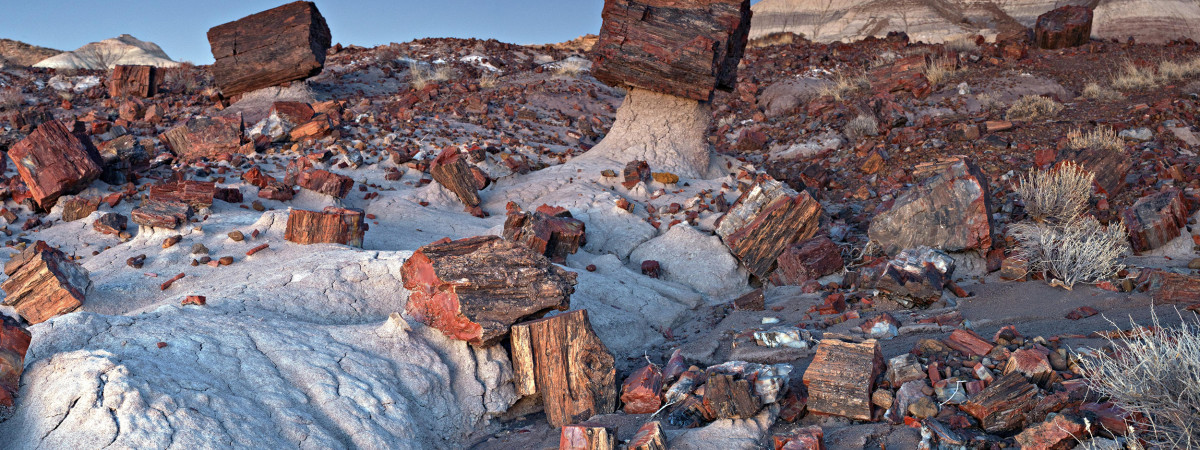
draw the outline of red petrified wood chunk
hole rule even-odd
[[[652,176],[648,163],[644,161],[637,160],[627,163],[622,173],[623,179],[622,186],[630,190],[640,182],[648,183]]]
[[[102,169],[98,163],[100,159],[99,154],[91,144],[90,139],[86,141],[73,134],[61,123],[53,119],[42,124],[26,138],[14,144],[8,152],[9,157],[15,162],[16,168],[35,202],[43,209],[49,209],[60,196],[75,193],[85,188],[102,173]]]
[[[1200,302],[1200,277],[1164,271],[1153,271],[1149,276],[1149,289],[1155,301],[1161,303],[1191,303]]]
[[[598,41],[593,50],[593,73],[598,80],[613,86],[629,86],[701,101],[710,101],[715,89],[733,91],[737,81],[737,67],[742,57],[750,28],[751,13],[749,0],[709,0],[686,2],[663,0],[606,0],[602,14],[603,22]]]
[[[813,360],[804,374],[803,380],[809,391],[808,408],[810,412],[842,416],[860,420],[871,420],[872,416],[871,394],[874,388],[874,381],[884,370],[885,366],[879,344],[873,339],[867,340],[860,344],[850,343],[834,339],[822,339],[819,344]]]
[[[554,265],[545,257],[519,245],[494,236],[481,236],[448,242],[438,242],[422,247],[403,264],[402,273],[405,288],[412,291],[406,307],[409,315],[440,330],[448,336],[480,346],[491,344],[507,334],[512,324],[531,317],[539,317],[552,309],[567,310],[577,275]]]
[[[641,426],[627,447],[630,450],[667,450],[667,440],[662,428],[661,423],[657,421],[651,421]]]
[[[871,240],[879,244],[887,254],[892,255],[904,250],[925,246],[946,251],[978,250],[984,252],[991,248],[993,222],[990,205],[990,191],[985,174],[965,157],[955,156],[935,162],[920,164],[914,169],[914,176],[923,181],[899,195],[891,205],[880,212],[871,221],[868,233]]]
[[[995,345],[985,340],[972,331],[960,329],[955,329],[943,342],[951,348],[957,350],[965,355],[972,356],[984,356],[991,352]]]
[[[566,425],[562,427],[560,437],[559,450],[616,450],[619,440],[617,436],[617,428],[597,424],[583,423],[584,424]]]
[[[44,241],[38,241],[10,259],[5,265],[4,271],[10,277],[0,285],[7,295],[2,304],[15,308],[18,314],[28,322],[34,324],[42,322],[58,315],[73,311],[82,305],[87,290],[91,284],[87,271],[69,259],[60,251],[47,245]]]
[[[314,110],[308,103],[300,102],[275,102],[272,107],[272,112],[276,113],[282,118],[294,124],[303,124],[312,120],[315,114]]]
[[[802,285],[807,281],[819,279],[824,276],[836,273],[843,269],[843,262],[840,249],[828,237],[820,236],[790,245],[779,257],[777,261],[778,267],[770,278],[775,285]]]
[[[188,220],[192,214],[192,209],[188,204],[180,202],[164,201],[158,201],[150,199],[146,199],[131,212],[133,222],[139,225],[174,229]]]
[[[624,405],[624,411],[628,414],[648,414],[656,412],[663,402],[660,393],[662,386],[662,373],[657,365],[649,364],[641,369],[637,370],[626,379],[622,386],[621,400]]]
[[[311,170],[300,172],[296,180],[296,184],[300,187],[337,198],[344,198],[349,194],[355,182],[349,177],[318,169]]]
[[[0,407],[14,407],[14,398],[19,389],[21,376],[24,368],[24,361],[31,339],[30,333],[16,320],[4,315],[0,315]]]
[[[518,387],[518,394],[541,393],[548,422],[553,426],[561,426],[579,422],[598,414],[607,414],[615,411],[617,397],[614,360],[603,343],[594,333],[586,310],[577,310],[555,316],[513,325],[511,343],[513,360],[514,382]]]
[[[185,203],[197,210],[204,208],[211,207],[215,195],[216,189],[214,182],[192,181],[176,181],[153,185],[149,189],[149,198],[155,201]]]
[[[890,64],[879,67],[869,72],[868,78],[872,80],[871,85],[875,93],[882,94],[901,92],[908,92],[918,99],[928,96],[932,91],[933,87],[923,73],[926,66],[926,55],[914,55],[896,61]]]
[[[504,225],[503,237],[508,240],[522,244],[558,263],[564,262],[567,255],[576,253],[580,246],[585,243],[585,226],[583,222],[570,217],[569,213],[562,217],[558,217],[539,212],[519,212],[508,215]]]
[[[716,233],[750,273],[761,279],[766,279],[775,268],[778,257],[793,243],[813,237],[817,231],[822,206],[806,192],[797,193],[774,179],[763,177],[752,187],[746,190],[730,209],[716,223]]]
[[[1007,432],[1018,429],[1025,424],[1025,416],[1037,403],[1038,388],[1027,381],[1023,374],[1017,373],[1010,373],[999,378],[983,390],[972,396],[959,407],[964,411],[982,422],[984,429],[991,433]]]
[[[127,226],[127,218],[119,213],[105,212],[93,222],[93,229],[103,234],[115,235],[119,235],[121,231],[125,230]]]
[[[717,418],[746,418],[754,416],[762,407],[761,399],[754,394],[754,386],[751,380],[740,378],[731,374],[710,374],[704,388],[703,405],[713,411]]]
[[[242,145],[242,120],[240,114],[233,116],[211,117],[198,117],[190,119],[184,124],[162,133],[159,137],[175,154],[179,158],[186,161],[197,160],[203,158],[214,159],[221,154],[244,153],[252,149]]]
[[[1093,13],[1091,9],[1085,6],[1063,6],[1038,16],[1034,29],[1034,39],[1037,46],[1043,49],[1057,49],[1080,46],[1088,43],[1090,39],[1093,19]]]
[[[100,200],[96,199],[82,198],[76,197],[63,202],[62,220],[68,222],[78,220],[86,217],[97,210],[99,206]]]
[[[211,67],[215,81],[226,97],[291,81],[300,80],[316,75],[322,70],[326,53],[331,44],[331,35],[325,20],[313,2],[297,1],[211,28],[207,34],[215,62]]]
[[[1176,189],[1169,189],[1163,192],[1141,198],[1135,202],[1133,206],[1122,211],[1122,217],[1130,235],[1130,241],[1135,252],[1142,252],[1159,248],[1180,235],[1186,224],[1188,216],[1188,211],[1180,191]]]
[[[456,147],[447,147],[432,162],[429,170],[433,179],[456,195],[466,207],[467,210],[478,216],[482,216],[482,211],[478,210],[481,201],[470,165]]]
[[[343,244],[361,248],[363,244],[363,236],[368,227],[364,222],[364,212],[356,209],[348,209],[329,206],[320,212],[294,209],[289,211],[289,215],[285,235],[286,240],[300,244],[333,243]]]
[[[819,426],[814,425],[794,430],[782,435],[776,435],[774,438],[774,446],[775,450],[823,450],[826,448],[824,444],[824,434],[823,429]]]
[[[114,99],[129,96],[147,98],[155,96],[157,92],[160,75],[157,67],[140,65],[116,65],[109,76],[108,85],[109,96]]]

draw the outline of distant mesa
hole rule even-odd
[[[48,58],[36,63],[33,67],[45,68],[103,70],[110,69],[118,65],[147,65],[161,67],[178,67],[179,63],[171,60],[163,50],[154,43],[140,40],[128,34],[124,34],[117,37],[87,44],[74,51],[59,54]]]
[[[7,39],[0,39],[0,63],[18,66],[30,66],[47,58],[63,53],[61,50],[53,49],[31,45],[23,42]]]
[[[1137,42],[1160,43],[1182,38],[1200,39],[1200,4],[1192,0],[1070,0],[1064,1],[1028,0],[975,1],[971,0],[763,0],[752,7],[754,17],[750,37],[756,39],[783,32],[797,33],[817,42],[856,41],[872,36],[881,37],[892,31],[906,32],[913,41],[939,43],[979,35],[991,38],[1004,32],[1032,28],[1038,16],[1060,6],[1071,5],[1094,6],[1093,38],[1124,40],[1132,36]]]

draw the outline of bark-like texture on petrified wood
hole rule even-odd
[[[325,20],[313,2],[297,1],[211,28],[207,35],[215,61],[211,68],[215,81],[224,95],[230,96],[291,81],[302,80],[321,73],[327,50],[331,44],[331,34]]]
[[[1172,188],[1160,193],[1143,197],[1136,201],[1133,206],[1122,211],[1122,218],[1130,236],[1130,242],[1134,251],[1143,252],[1159,248],[1181,235],[1186,226],[1188,215],[1188,211],[1180,191]]]
[[[556,217],[539,211],[508,214],[502,234],[505,239],[519,243],[559,263],[564,262],[567,255],[576,253],[580,246],[585,243],[585,225],[582,221],[569,217]]]
[[[607,414],[615,411],[617,395],[615,380],[614,358],[593,331],[586,310],[578,310],[551,317],[513,325],[511,343],[513,358],[514,381],[519,393],[531,391],[541,393],[548,422],[557,427],[580,422],[598,414]]]
[[[362,210],[340,208],[332,206],[326,206],[322,212],[292,209],[289,213],[285,235],[285,239],[291,242],[302,244],[331,243],[343,244],[361,248],[363,244],[363,237],[367,227],[364,221],[365,215]]]
[[[765,280],[775,268],[778,257],[792,244],[813,237],[818,230],[821,205],[806,192],[797,193],[776,180],[763,176],[756,185],[745,191],[724,216],[718,219],[715,232],[752,275]]]
[[[174,229],[189,219],[193,213],[191,207],[186,203],[170,201],[159,201],[151,199],[146,199],[137,207],[132,210],[131,216],[134,223],[145,226]]]
[[[661,423],[657,421],[650,421],[643,425],[637,432],[628,445],[627,449],[634,450],[667,450],[667,440],[662,428]]]
[[[738,65],[743,55],[752,16],[749,0],[606,0],[602,14],[603,22],[598,41],[592,52],[593,65],[592,72],[597,79],[612,86],[630,86],[700,101],[710,101],[715,89],[732,91],[736,85]]]
[[[567,310],[577,275],[554,265],[549,260],[525,247],[494,236],[481,236],[454,241],[440,241],[420,248],[402,266],[402,276],[405,288],[411,291],[406,308],[408,314],[453,338],[467,341],[475,345],[489,345],[508,334],[510,326],[518,321],[540,316],[551,310]]]
[[[992,247],[993,218],[987,176],[964,156],[952,156],[942,160],[916,165],[913,177],[924,180],[902,193],[873,218],[868,229],[869,238],[881,247],[886,254],[893,255],[904,250],[925,246],[946,251],[977,250],[984,253]]]
[[[207,182],[190,180],[186,181],[165,182],[161,184],[151,185],[149,189],[149,199],[157,201],[185,203],[197,210],[211,207],[216,193],[215,182]]]
[[[153,66],[133,65],[118,65],[113,68],[107,84],[110,98],[118,98],[129,96],[147,98],[155,96],[158,90],[159,76],[158,68]]]
[[[161,134],[159,138],[182,160],[194,160],[205,157],[212,158],[225,153],[245,153],[253,150],[252,146],[242,146],[242,120],[240,114],[235,116],[211,117],[197,117],[189,120],[183,125],[176,127]]]
[[[1037,18],[1034,29],[1034,38],[1036,46],[1042,49],[1057,49],[1080,46],[1089,43],[1093,21],[1093,11],[1085,6],[1063,6],[1043,14]]]
[[[327,171],[319,169],[313,169],[300,172],[296,177],[296,184],[301,187],[315,192],[331,196],[337,198],[345,198],[352,189],[354,182],[352,178]]]
[[[482,213],[478,210],[481,203],[475,178],[470,166],[463,155],[454,147],[448,147],[441,152],[430,165],[429,171],[434,180],[455,194],[465,206],[467,210],[478,216]]]
[[[662,404],[661,391],[663,379],[661,371],[657,365],[649,364],[630,375],[622,385],[622,393],[620,398],[623,404],[625,413],[630,414],[650,414],[656,412]]]
[[[985,430],[991,433],[1009,432],[1024,426],[1026,419],[1026,413],[1033,409],[1038,399],[1038,388],[1030,382],[1021,373],[1010,373],[999,378],[983,390],[970,397],[967,402],[961,403],[960,408],[980,421]]]
[[[7,295],[2,303],[6,306],[11,306],[29,323],[36,324],[61,314],[73,311],[82,305],[87,290],[91,283],[86,270],[66,257],[62,252],[49,246],[43,241],[39,241],[11,258],[5,265],[4,271],[10,277],[0,285]]]
[[[810,412],[842,416],[858,420],[872,420],[871,397],[875,379],[884,371],[884,364],[879,344],[874,339],[858,344],[832,339],[822,339],[819,344],[813,360],[804,374],[803,381],[809,391],[808,408]]]
[[[42,124],[31,134],[11,147],[8,154],[15,164],[18,172],[28,188],[32,197],[42,209],[49,209],[60,196],[75,193],[85,188],[102,173],[99,153],[91,144],[90,140],[86,141],[73,134],[58,121],[52,120]]]

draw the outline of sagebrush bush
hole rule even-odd
[[[1067,138],[1069,147],[1076,150],[1088,148],[1118,152],[1124,151],[1124,142],[1112,128],[1102,126],[1096,128],[1089,132],[1085,133],[1080,129],[1074,129],[1068,132]]]
[[[945,81],[957,71],[957,65],[955,61],[951,59],[943,57],[936,57],[927,62],[923,70],[923,73],[931,85],[937,86],[941,84]]]
[[[1143,418],[1137,425],[1145,426],[1149,430],[1138,435],[1156,448],[1185,449],[1200,448],[1200,319],[1188,312],[1189,318],[1184,318],[1178,327],[1163,327],[1156,314],[1152,316],[1152,326],[1144,329],[1131,321],[1135,333],[1121,333],[1118,339],[1107,339],[1114,350],[1110,353],[1097,352],[1095,356],[1083,358],[1081,362],[1087,382],[1093,391],[1110,400],[1113,404],[1137,417]]]
[[[1158,72],[1159,77],[1165,81],[1176,81],[1200,75],[1200,56],[1191,60],[1181,61],[1164,61],[1160,64]]]
[[[944,48],[960,53],[971,53],[977,51],[979,48],[974,39],[966,38],[958,38],[944,42]]]
[[[1152,67],[1141,67],[1128,60],[1123,64],[1121,69],[1111,82],[1112,86],[1117,89],[1128,90],[1144,89],[1154,87],[1158,85],[1158,77]]]
[[[1030,270],[1045,274],[1051,285],[1057,285],[1070,290],[1078,283],[1095,283],[1110,279],[1125,267],[1122,263],[1124,257],[1129,251],[1126,230],[1122,223],[1114,223],[1104,226],[1091,216],[1087,216],[1062,225],[1027,223],[1013,224],[1012,235],[1019,243],[1018,254],[1029,262]]]
[[[1092,192],[1095,175],[1071,162],[1067,162],[1057,167],[1047,170],[1035,170],[1019,179],[1016,190],[1025,207],[1026,214],[1036,222],[1060,225],[1069,223],[1078,219],[1087,211],[1089,198]]]
[[[414,62],[409,65],[410,77],[410,84],[413,89],[419,90],[423,89],[431,83],[446,81],[453,79],[454,72],[452,68],[444,64],[438,65],[431,65],[418,62]]]
[[[1031,95],[1020,97],[1007,111],[1006,115],[1009,120],[1032,120],[1042,118],[1052,118],[1062,111],[1063,105],[1049,98]]]
[[[568,58],[568,59],[555,63],[553,73],[558,76],[572,78],[578,78],[584,73],[590,70],[589,62],[587,60],[580,58]]]
[[[870,84],[865,77],[847,77],[843,75],[839,75],[832,83],[828,83],[821,87],[819,91],[819,96],[830,96],[836,101],[843,101],[844,95],[861,89],[869,88]]]
[[[1093,82],[1086,85],[1082,93],[1085,98],[1098,101],[1118,101],[1124,98],[1124,95],[1118,91],[1103,86],[1098,83]]]
[[[866,136],[874,136],[878,134],[878,124],[877,120],[874,116],[866,114],[860,114],[854,119],[847,123],[844,132],[852,141],[856,141]]]

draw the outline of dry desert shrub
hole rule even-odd
[[[955,61],[949,58],[939,56],[928,61],[924,68],[923,73],[929,82],[935,86],[941,85],[945,81],[957,71],[957,65]]]
[[[195,94],[202,90],[203,86],[212,85],[212,79],[211,74],[206,70],[197,67],[193,64],[185,61],[177,67],[158,69],[162,71],[162,80],[164,85],[164,89],[173,92],[179,92],[188,95]]]
[[[557,76],[572,78],[578,78],[584,73],[589,71],[589,63],[587,60],[580,58],[569,58],[555,64],[553,73]]]
[[[1094,174],[1081,168],[1073,163],[1067,162],[1056,168],[1045,170],[1034,170],[1028,175],[1020,178],[1016,190],[1025,206],[1026,213],[1037,223],[1066,224],[1078,220],[1087,210],[1088,202],[1093,188]]]
[[[1113,88],[1124,90],[1131,90],[1151,88],[1158,85],[1158,77],[1153,68],[1149,67],[1140,67],[1132,62],[1125,62],[1121,69],[1111,82]]]
[[[481,88],[488,89],[496,87],[499,83],[499,75],[493,72],[487,72],[480,77],[479,84]]]
[[[1101,126],[1089,132],[1085,133],[1080,129],[1074,129],[1068,132],[1068,145],[1073,149],[1077,150],[1087,148],[1120,152],[1124,151],[1124,142],[1111,127],[1105,127]]]
[[[1008,109],[1006,114],[1009,120],[1032,120],[1042,118],[1052,118],[1062,111],[1063,105],[1049,98],[1031,95],[1021,97]]]
[[[1124,95],[1118,91],[1101,85],[1098,83],[1093,82],[1087,84],[1083,91],[1083,96],[1089,99],[1099,101],[1118,101],[1123,99]]]
[[[1085,375],[1091,389],[1134,416],[1145,418],[1140,422],[1149,430],[1138,436],[1150,443],[1152,448],[1189,449],[1200,448],[1200,319],[1187,318],[1177,327],[1163,327],[1154,313],[1150,328],[1143,328],[1132,322],[1134,332],[1120,334],[1118,339],[1107,338],[1114,351],[1111,355],[1098,351],[1095,356],[1081,359]]]
[[[856,141],[866,136],[874,136],[878,134],[878,122],[874,116],[865,114],[861,114],[846,124],[844,132],[851,140]]]
[[[1187,94],[1200,96],[1200,81],[1193,81],[1184,86],[1183,91],[1184,94]]]
[[[423,89],[431,83],[435,83],[449,80],[453,78],[453,69],[446,65],[432,65],[419,62],[414,62],[409,64],[410,78],[410,84],[413,89],[419,90]]]
[[[832,83],[828,83],[821,88],[819,92],[819,96],[830,96],[836,101],[843,101],[844,95],[862,89],[870,88],[870,84],[864,76],[852,77],[847,77],[843,75],[838,75]]]
[[[1200,56],[1191,60],[1181,61],[1164,61],[1159,65],[1158,74],[1164,81],[1174,81],[1186,79],[1200,75]]]
[[[0,110],[14,109],[20,106],[24,103],[24,97],[18,89],[12,88],[0,89]]]
[[[947,41],[943,44],[945,48],[959,53],[971,53],[978,50],[978,46],[974,39],[967,38],[963,37]]]
[[[1070,290],[1078,283],[1095,283],[1110,279],[1126,266],[1121,262],[1129,250],[1125,226],[1118,222],[1103,226],[1093,216],[1087,216],[1063,225],[1024,223],[1013,225],[1012,234],[1019,244],[1018,253],[1030,264],[1030,270],[1044,273],[1052,285],[1057,285]]]

